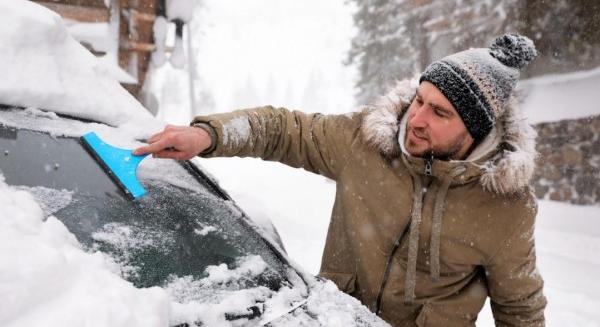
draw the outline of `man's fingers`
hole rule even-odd
[[[184,130],[190,126],[169,125],[166,125],[164,129],[164,131],[179,131]]]
[[[151,137],[147,139],[147,143],[153,143],[157,141],[164,135],[165,131],[164,131],[157,133],[151,136]]]
[[[168,159],[181,160],[187,160],[195,156],[188,153],[175,150],[168,150],[166,149],[155,153],[153,153],[153,157],[158,158]]]
[[[137,148],[132,151],[133,155],[143,155],[147,153],[148,153],[147,148],[147,146],[142,146]]]
[[[166,138],[162,138],[162,139],[154,143],[152,143],[146,146],[143,146],[134,150],[133,153],[135,155],[141,155],[151,153],[156,153],[167,148],[169,148],[173,146],[173,144]]]
[[[165,158],[176,159],[174,158],[177,154],[177,151],[169,150],[162,150],[152,154],[153,157],[156,158]]]
[[[163,158],[170,158],[178,160],[186,160],[195,156],[206,147],[206,142],[209,137],[207,133],[202,130],[200,133],[198,128],[186,126],[175,126],[169,125],[161,132],[153,135],[146,141],[150,144],[138,148],[133,151],[134,155],[152,154],[156,157]]]
[[[155,134],[154,134],[149,138],[147,140],[148,143],[153,143],[157,141],[163,137],[167,135],[171,135],[172,134],[186,129],[188,126],[167,125],[164,129],[164,130]]]
[[[166,137],[164,137],[159,140],[155,142],[148,145],[148,150],[153,153],[169,148],[174,146],[174,145],[171,139]]]

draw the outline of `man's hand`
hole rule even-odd
[[[202,128],[190,126],[179,126],[167,125],[163,131],[153,135],[148,140],[148,145],[137,148],[133,152],[134,155],[152,154],[153,157],[160,158],[169,158],[177,160],[189,160],[211,146],[212,141],[210,135]]]

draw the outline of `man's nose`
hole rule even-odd
[[[418,108],[413,112],[413,116],[410,118],[409,123],[413,128],[424,128],[428,126],[428,111],[426,107],[422,106]]]

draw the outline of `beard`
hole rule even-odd
[[[418,153],[412,153],[410,154],[416,157],[427,158],[432,158],[445,161],[453,159],[461,159],[456,157],[463,147],[465,143],[467,138],[467,134],[460,134],[449,145],[442,148],[430,146],[426,149]],[[416,143],[406,136],[405,146],[407,150],[417,147]],[[408,133],[412,130],[408,129],[406,133]],[[429,137],[427,140],[430,143]]]

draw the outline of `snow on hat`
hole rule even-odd
[[[520,69],[524,67],[538,55],[533,43],[529,38],[516,34],[506,34],[495,39],[490,48],[471,49],[453,54],[430,64],[423,73],[419,82],[428,81],[435,85],[454,106],[465,124],[468,131],[475,140],[479,141],[486,137],[492,129],[497,119],[503,115],[506,105],[517,83],[520,73]]]

